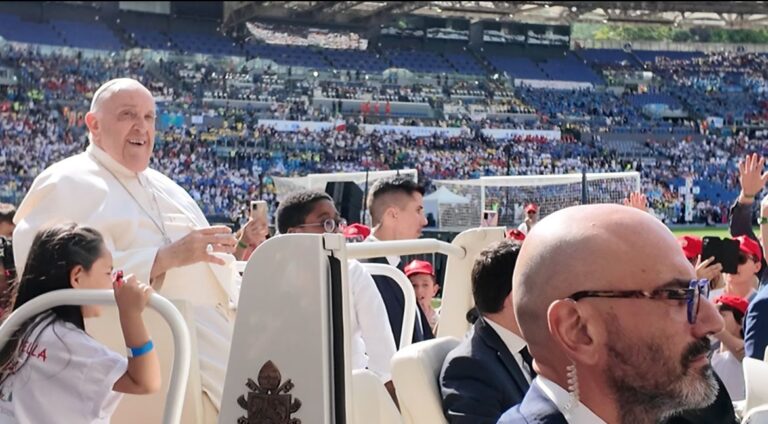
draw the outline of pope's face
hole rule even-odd
[[[115,160],[125,167],[134,172],[141,172],[147,168],[152,154],[155,135],[155,124],[156,112],[154,100],[150,92],[137,82],[120,85],[101,95],[106,97],[99,102],[98,107],[86,116],[86,122],[92,135],[93,142]]]

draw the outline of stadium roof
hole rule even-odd
[[[325,24],[339,24],[365,28],[386,23],[399,16],[410,15],[450,18],[462,17],[472,20],[494,19],[501,21],[558,24],[571,24],[577,22],[608,23],[649,23],[685,26],[717,26],[729,28],[754,28],[768,25],[768,1],[733,1],[727,2],[695,1],[542,1],[513,2],[495,1],[383,1],[379,2],[357,1],[275,1],[253,2],[231,1],[224,4],[224,29],[232,29],[247,21],[262,18],[284,19],[304,23]]]

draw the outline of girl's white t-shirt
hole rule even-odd
[[[0,424],[23,423],[79,423],[108,424],[113,413],[122,397],[122,393],[112,391],[115,382],[127,371],[127,358],[112,351],[70,323],[57,321],[41,330],[36,329],[26,343],[21,346],[20,362],[27,360],[16,374],[11,375],[0,387]]]

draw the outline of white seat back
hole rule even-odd
[[[353,424],[403,424],[402,419],[391,397],[379,378],[373,372],[366,370],[354,370],[352,374],[352,386],[354,407],[353,408],[353,415],[354,419]]]
[[[745,357],[742,362],[745,380],[746,396],[746,400],[744,410],[744,417],[749,415],[753,409],[768,405],[768,369],[768,363],[753,358]]]
[[[142,315],[144,322],[151,336],[160,361],[162,377],[162,386],[159,392],[148,395],[124,395],[110,422],[114,424],[131,424],[139,422],[158,423],[162,421],[174,355],[173,337],[167,322],[154,310],[146,309]],[[188,380],[184,400],[181,423],[202,424],[202,393],[200,376],[196,333],[191,306],[185,300],[170,300],[183,316],[190,334],[191,358]],[[118,331],[120,324],[117,307],[104,307],[101,317],[85,319],[86,331],[93,337],[114,351],[123,355],[126,353],[125,342],[121,331]]]
[[[399,286],[403,292],[404,296],[404,309],[400,340],[398,345],[401,349],[411,344],[416,316],[416,299],[412,284],[402,271],[397,268],[390,265],[371,263],[363,263],[364,268],[372,275],[380,275],[388,277],[394,280]]]
[[[742,421],[743,424],[768,424],[768,404],[763,406],[752,409],[749,413],[745,415]]]
[[[439,377],[445,357],[453,349],[460,343],[459,339],[452,337],[443,337],[411,345],[397,352],[392,361],[392,374],[398,397],[401,412],[405,424],[442,424],[447,423],[443,413],[442,400],[439,384]]]

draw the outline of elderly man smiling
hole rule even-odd
[[[15,216],[14,247],[17,267],[21,275],[34,235],[42,228],[59,222],[72,221],[98,229],[103,235],[109,249],[113,252],[115,268],[134,274],[140,281],[149,281],[158,292],[167,297],[187,300],[193,307],[199,351],[198,355],[202,386],[208,397],[203,403],[207,422],[213,421],[220,403],[233,326],[234,312],[231,303],[236,300],[236,273],[231,265],[237,241],[228,227],[210,225],[195,202],[186,191],[166,176],[149,168],[155,137],[156,108],[152,94],[137,80],[123,78],[108,81],[96,91],[86,118],[90,144],[84,152],[51,165],[36,178]]]

